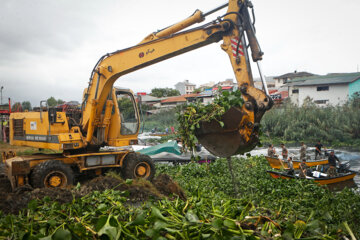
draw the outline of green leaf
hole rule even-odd
[[[34,199],[32,200],[28,203],[28,207],[29,209],[34,211],[34,209],[35,211],[38,205],[37,201],[38,200]]]
[[[109,216],[100,216],[97,222],[96,223],[95,227],[96,231],[98,231],[107,223],[108,217]]]
[[[101,229],[97,232],[98,236],[106,235],[111,240],[116,240],[119,233],[117,227],[111,226],[110,221],[113,216],[111,215],[109,215],[105,224]]]
[[[160,220],[157,220],[154,224],[154,229],[156,230],[160,230],[165,228],[169,226],[168,224]]]
[[[221,229],[223,225],[223,221],[220,219],[217,218],[213,220],[211,224],[214,228],[219,229]]]
[[[97,210],[102,211],[107,209],[107,205],[103,203],[102,203],[98,205]]]
[[[52,239],[55,240],[71,240],[72,238],[71,233],[67,230],[61,228],[59,229],[53,234]]]
[[[237,229],[237,227],[234,221],[232,221],[225,219],[223,223],[223,225],[231,229]]]
[[[155,237],[159,235],[159,232],[153,229],[147,229],[145,232],[146,236],[147,236],[154,239]]]
[[[198,223],[199,221],[199,219],[197,215],[191,210],[189,210],[185,215],[186,218],[189,222],[194,223]]]
[[[48,224],[53,227],[57,225],[58,223],[56,220],[52,219],[51,219],[47,221]]]
[[[135,220],[130,223],[130,224],[135,225],[143,225],[147,222],[145,222],[146,212],[144,211],[140,211],[140,213],[136,216]]]
[[[162,215],[159,209],[153,206],[151,208],[151,216],[155,218],[160,219],[166,222],[168,221],[168,219]]]

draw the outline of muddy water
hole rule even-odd
[[[336,155],[342,163],[344,163],[349,162],[350,166],[350,169],[356,171],[360,172],[360,152],[353,152],[345,150],[338,149],[334,149]],[[256,148],[250,152],[251,154],[256,156],[261,155],[267,155],[267,148]],[[288,148],[289,153],[289,157],[293,155],[294,159],[299,159],[300,154],[299,151],[300,147],[296,148]],[[307,150],[307,156],[310,156],[311,159],[314,159],[315,155],[314,154],[314,148],[310,146]],[[355,176],[354,180],[358,187],[360,187],[360,176],[359,174]],[[281,148],[276,148],[276,153],[281,156]]]

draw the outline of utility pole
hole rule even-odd
[[[4,87],[2,85],[0,90],[1,94],[1,103],[0,103],[2,106],[2,92]]]

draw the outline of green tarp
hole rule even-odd
[[[172,153],[177,155],[181,155],[180,149],[176,141],[171,141],[166,143],[158,144],[158,145],[147,148],[137,151],[138,152],[142,154],[149,155],[153,155],[164,152]]]

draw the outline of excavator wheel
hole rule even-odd
[[[31,185],[35,188],[63,188],[68,185],[72,185],[74,180],[74,175],[73,171],[69,165],[67,165],[60,161],[56,160],[50,160],[41,163],[35,166],[32,172],[30,177]]]
[[[126,156],[122,170],[122,175],[124,179],[128,179],[143,178],[150,181],[154,178],[155,172],[155,166],[153,161],[149,156],[142,154],[130,153]]]

